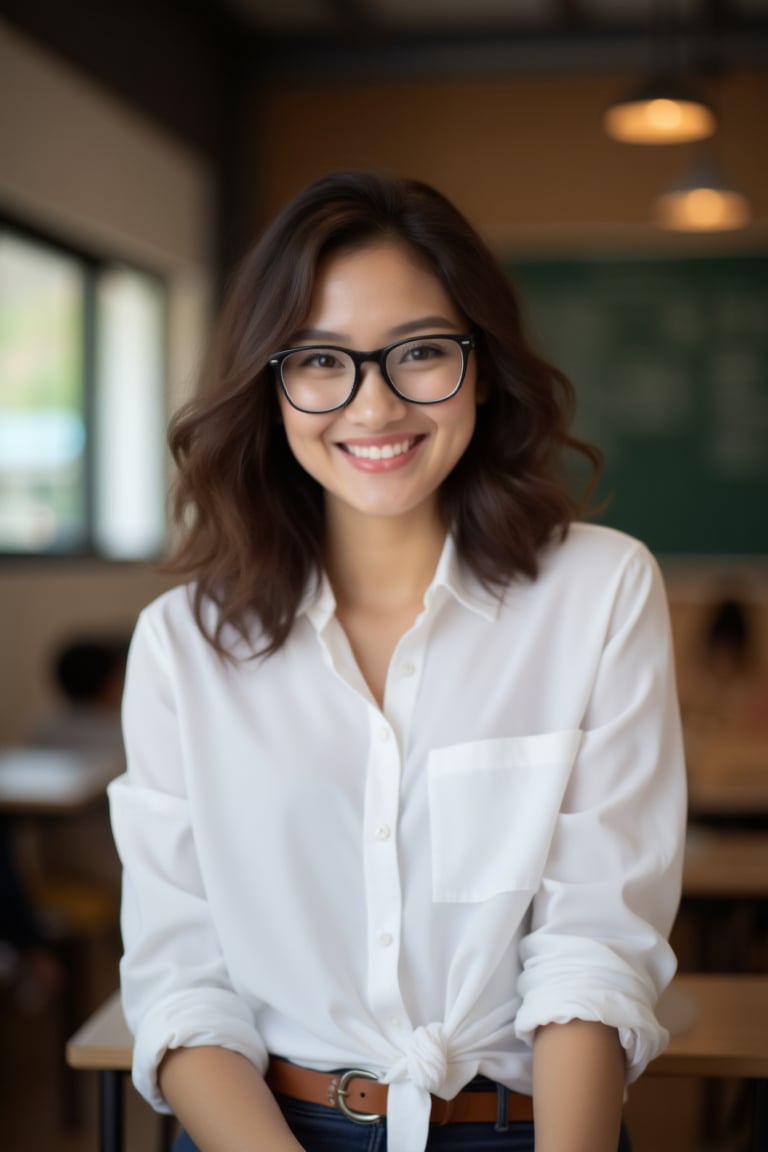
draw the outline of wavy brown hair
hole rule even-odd
[[[194,581],[194,609],[198,625],[220,654],[227,655],[224,633],[230,626],[247,639],[255,617],[262,629],[261,654],[272,654],[286,642],[307,584],[318,575],[323,562],[324,520],[322,489],[293,458],[280,420],[276,383],[268,366],[269,356],[290,344],[309,312],[318,264],[328,253],[388,238],[399,240],[422,256],[467,319],[476,337],[477,370],[488,391],[487,402],[479,406],[473,440],[440,490],[441,509],[446,525],[452,529],[460,556],[487,586],[506,585],[514,576],[536,577],[541,547],[585,511],[585,504],[571,495],[564,477],[564,451],[573,450],[587,459],[591,475],[584,501],[596,482],[600,461],[598,450],[569,434],[575,394],[565,375],[536,355],[525,337],[517,296],[505,272],[472,226],[444,196],[425,183],[362,172],[338,172],[315,181],[286,207],[243,261],[226,297],[198,397],[173,416],[168,439],[177,470],[172,493],[174,514],[182,529],[181,541],[166,570]],[[215,628],[207,624],[206,600],[217,605]]]

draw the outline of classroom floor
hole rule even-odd
[[[55,1005],[33,1009],[23,1005],[6,989],[0,998],[0,1149],[4,1152],[98,1152],[97,1074],[83,1071],[74,1074],[82,1112],[81,1124],[74,1128],[62,1122],[62,1059],[61,1028]],[[744,1126],[737,1124],[730,1135],[712,1139],[700,1134],[703,1097],[707,1085],[693,1080],[659,1080],[647,1078],[630,1089],[626,1115],[635,1152],[744,1152]],[[125,1102],[126,1152],[161,1152],[161,1122],[126,1082]],[[117,984],[118,942],[110,940],[94,947],[89,958],[89,1011],[96,1007]],[[737,1086],[730,1086],[731,1110],[738,1118],[740,1099]]]

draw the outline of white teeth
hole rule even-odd
[[[415,439],[410,439],[397,443],[386,444],[381,446],[371,445],[366,446],[350,444],[346,444],[347,451],[355,457],[374,460],[389,459],[407,452],[415,443]]]

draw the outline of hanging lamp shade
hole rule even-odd
[[[719,172],[711,158],[699,159],[685,177],[666,191],[657,196],[654,202],[654,213],[660,226],[669,230],[692,232],[735,230],[746,226],[750,221],[751,213],[749,202],[743,194],[729,185]]]
[[[640,144],[675,144],[704,139],[714,134],[717,124],[712,105],[679,78],[659,74],[610,106],[603,115],[603,128],[610,137],[621,142]]]

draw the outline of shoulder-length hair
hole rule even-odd
[[[285,208],[244,260],[226,297],[199,396],[176,414],[169,427],[169,444],[177,469],[173,490],[173,511],[183,534],[167,569],[194,581],[194,610],[198,625],[220,654],[228,654],[223,635],[230,627],[247,639],[256,618],[262,630],[261,654],[275,653],[287,640],[305,591],[322,567],[324,535],[323,491],[293,458],[280,420],[276,383],[267,364],[271,355],[289,345],[308,314],[319,261],[330,253],[390,238],[404,243],[424,259],[467,319],[476,339],[477,372],[489,395],[479,409],[473,440],[440,490],[440,508],[463,560],[487,586],[505,585],[516,576],[536,578],[541,547],[585,510],[570,493],[565,481],[563,450],[574,450],[588,460],[593,486],[599,470],[599,452],[569,433],[574,391],[565,375],[536,355],[525,337],[518,300],[509,279],[477,232],[445,197],[423,182],[352,171],[331,174],[314,182]],[[217,605],[215,626],[204,609],[206,600]]]

